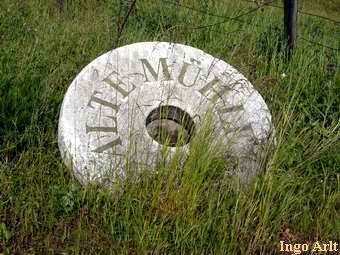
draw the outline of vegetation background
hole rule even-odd
[[[228,0],[214,1],[199,0],[167,1],[138,0],[122,30],[127,9],[122,8],[118,0],[34,0],[22,1],[0,0],[0,254],[144,254],[273,254],[278,253],[279,239],[294,243],[304,242],[340,240],[340,24],[340,0],[299,0],[299,9],[339,21],[335,22],[316,17],[300,14],[298,20],[298,44],[289,62],[282,41],[283,9],[266,6],[258,8],[260,2]],[[200,135],[192,145],[188,161],[182,169],[174,160],[173,165],[160,167],[158,176],[146,175],[137,183],[125,182],[119,184],[124,192],[118,197],[97,186],[81,187],[62,163],[57,144],[58,115],[64,93],[71,82],[84,66],[100,55],[120,45],[153,40],[178,42],[199,48],[232,64],[250,80],[264,97],[271,110],[277,131],[277,146],[268,155],[261,174],[242,190],[233,181],[223,178],[227,162],[215,157],[213,148],[207,150],[210,136]],[[182,173],[179,187],[172,181],[178,172]],[[222,17],[235,17],[250,11],[253,7],[259,9],[236,19],[227,19]],[[281,1],[275,1],[275,5],[282,5]]]

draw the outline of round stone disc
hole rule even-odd
[[[74,173],[77,179],[83,184],[91,182],[112,182],[116,177],[125,175],[127,161],[142,165],[151,166],[156,162],[163,146],[168,146],[170,153],[180,148],[186,156],[191,139],[200,127],[205,114],[212,108],[213,124],[225,143],[226,153],[239,159],[239,175],[243,178],[255,175],[258,168],[256,160],[260,146],[266,143],[272,128],[270,113],[263,99],[246,78],[230,65],[198,49],[183,45],[164,42],[142,42],[124,46],[106,53],[94,60],[81,71],[70,85],[65,95],[60,114],[58,134],[58,142],[62,157],[65,163]]]

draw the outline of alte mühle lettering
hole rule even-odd
[[[170,81],[174,79],[169,71],[169,67],[166,58],[159,58],[158,65],[155,69],[147,59],[143,58],[139,59],[143,69],[144,79],[145,83],[157,81],[161,80],[160,70],[162,70],[162,81]],[[190,63],[184,62],[177,78],[178,83],[182,86],[187,87],[194,87],[199,79],[206,80],[200,76],[202,70],[198,65],[194,65],[194,63],[200,64],[199,61],[192,59]],[[231,88],[223,85],[223,82],[216,76],[209,81],[197,91],[210,101],[215,102],[230,90]],[[119,136],[117,127],[118,125],[116,116],[105,116],[113,120],[114,126],[110,127],[94,126],[88,126],[86,123],[86,133],[95,132],[110,132],[116,134],[117,136],[114,140],[100,146],[92,151],[97,153],[101,153],[107,150],[112,149],[116,146],[123,144]],[[116,71],[112,71],[109,75],[105,77],[102,81],[103,82],[117,91],[121,95],[123,99],[127,97],[136,89],[136,85],[129,83],[131,89],[127,91],[128,85],[118,77],[118,73]],[[87,106],[94,109],[94,104],[96,104],[113,109],[116,114],[119,111],[120,105],[104,100],[100,97],[101,92],[95,90],[91,96]],[[223,114],[236,111],[240,111],[244,108],[240,105],[238,106],[218,109],[217,111],[223,124],[225,133],[229,133],[235,130],[235,129],[226,128],[230,125],[223,120]],[[188,72],[195,72],[195,74],[189,77],[194,77],[192,81],[189,81],[188,76]],[[251,129],[251,125],[248,125],[239,129],[241,131]]]

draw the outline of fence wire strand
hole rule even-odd
[[[330,49],[336,51],[340,51],[340,48],[334,48],[327,45],[325,45],[321,43],[311,40],[307,39],[303,37],[299,36],[298,39],[300,39],[316,46],[318,46]]]
[[[264,6],[268,4],[274,2],[272,1],[271,1],[262,5],[260,5],[255,8],[250,9],[250,10],[233,17],[231,17],[223,15],[216,14],[209,11],[204,10],[195,8],[192,6],[184,5],[177,2],[166,0],[162,2],[167,3],[173,5],[199,13],[213,17],[222,18],[225,20],[218,22],[206,25],[198,26],[196,29],[206,28],[211,27],[217,25],[223,24],[229,21],[235,21],[243,24],[246,22],[243,20],[239,18],[246,16],[259,10]],[[259,26],[256,23],[255,26]]]
[[[315,14],[301,10],[298,10],[298,13],[308,16],[315,17],[326,20],[330,22],[337,24],[335,25],[340,25],[340,21],[338,20],[332,19],[321,15]],[[281,9],[285,9],[283,8],[285,7],[271,3],[267,3],[269,4],[265,4],[268,6]],[[252,0],[241,0],[241,1],[249,3],[258,4],[256,1]]]

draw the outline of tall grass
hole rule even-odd
[[[237,181],[224,174],[230,167],[220,154],[223,149],[216,144],[211,145],[208,128],[202,130],[191,143],[189,157],[183,166],[175,155],[172,161],[162,165],[154,172],[144,172],[137,181],[126,180],[115,184],[121,192],[115,195],[99,186],[81,187],[61,162],[56,142],[58,113],[65,91],[72,80],[82,68],[94,58],[115,47],[118,1],[65,1],[62,8],[54,1],[15,1],[3,0],[0,4],[0,198],[0,251],[6,254],[21,253],[130,254],[159,253],[182,254],[277,254],[279,241],[288,233],[298,241],[340,240],[340,216],[340,91],[339,52],[300,41],[290,61],[286,58],[281,39],[281,10],[268,7],[253,14],[242,17],[243,22],[229,21],[209,28],[199,28],[204,25],[218,22],[222,19],[159,1],[137,1],[137,11],[130,18],[119,41],[122,45],[140,41],[172,41],[197,47],[232,64],[249,78],[265,99],[271,110],[276,131],[276,147],[267,152],[260,175],[246,185],[240,186]],[[315,18],[299,16],[299,35],[315,40],[339,49],[340,33],[339,26]],[[233,1],[184,1],[183,4],[222,15],[235,16],[246,11],[250,4]],[[337,0],[331,10],[336,13]],[[310,2],[308,8],[318,11]]]

